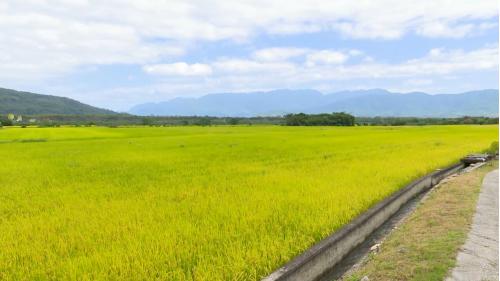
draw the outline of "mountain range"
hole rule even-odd
[[[0,88],[0,114],[8,114],[8,113],[33,115],[38,114],[116,114],[113,111],[105,109],[94,107],[69,98],[48,95],[44,95],[27,92],[23,92],[4,88]]]
[[[128,113],[140,115],[177,116],[223,116],[243,117],[280,115],[299,112],[308,113],[345,112],[358,116],[369,117],[377,116],[418,117],[444,117],[481,116],[498,117],[499,91],[496,89],[483,90],[452,94],[429,94],[421,92],[401,93],[395,93],[380,89],[344,91],[328,94],[324,94],[315,90],[277,90],[265,92],[209,94],[198,98],[175,98],[166,102],[140,104],[131,108]]]
[[[314,90],[278,90],[263,92],[211,94],[196,98],[175,98],[166,102],[141,104],[133,107],[128,112],[132,114],[147,116],[202,116],[235,117],[274,116],[300,112],[309,113],[346,112],[361,117],[385,116],[408,117],[445,117],[478,116],[498,117],[499,91],[495,89],[474,91],[455,94],[438,94],[432,95],[420,92],[402,93],[395,93],[380,89],[344,91],[327,94]],[[45,95],[0,88],[0,114],[14,113],[15,114],[116,114],[116,112],[88,105],[72,99],[58,96]]]

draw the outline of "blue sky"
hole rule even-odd
[[[93,105],[124,111],[136,104],[220,92],[240,92],[286,88],[296,89],[313,88],[325,93],[348,89],[381,88],[399,92],[422,91],[433,93],[454,93],[477,89],[498,88],[498,13],[496,1],[439,0],[407,1],[380,0],[376,1],[298,1],[294,0],[250,1],[181,1],[175,0],[157,1],[105,1],[77,0],[15,1],[8,0],[0,2],[0,40],[5,43],[0,44],[0,87],[71,97]]]

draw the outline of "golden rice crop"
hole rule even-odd
[[[348,222],[365,210],[417,177],[458,160],[463,155],[488,148],[491,142],[498,140],[498,126],[361,127],[339,128],[332,127],[223,126],[219,127],[123,128],[5,128],[0,130],[0,280],[258,280],[310,246]]]

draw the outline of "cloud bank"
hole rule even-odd
[[[368,78],[372,79],[403,78],[414,81],[428,81],[409,85],[432,85],[433,75],[447,77],[473,71],[491,71],[498,67],[498,45],[485,44],[475,50],[437,46],[426,55],[416,55],[412,58],[397,62],[388,62],[371,54],[369,49],[305,48],[292,45],[257,47],[253,43],[262,37],[282,38],[302,34],[333,32],[340,40],[391,41],[402,40],[407,36],[428,39],[456,40],[475,37],[498,27],[497,1],[491,0],[433,0],[411,1],[392,0],[364,1],[337,0],[333,1],[265,0],[206,1],[196,0],[109,0],[105,1],[89,0],[3,0],[0,6],[0,83],[21,85],[61,79],[85,67],[95,67],[111,65],[133,65],[155,79],[154,84],[142,89],[154,87],[157,91],[172,92],[179,89],[194,89],[198,92],[221,91],[227,89],[265,89],[275,87],[326,87],[332,81]],[[239,55],[208,57],[190,57],[192,50],[199,50],[210,44],[231,44],[235,46],[246,46]],[[130,94],[138,89],[130,87]],[[115,87],[115,92],[125,88]]]

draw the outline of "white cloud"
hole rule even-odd
[[[249,42],[260,34],[293,34],[326,31],[337,31],[347,38],[362,38],[395,39],[409,33],[430,37],[459,37],[470,36],[496,26],[497,0],[432,0],[412,1],[390,0],[366,1],[337,0],[333,1],[313,0],[309,1],[295,0],[237,0],[233,1],[173,0],[158,1],[154,0],[116,0],[98,1],[92,0],[64,1],[60,0],[30,1],[3,0],[0,5],[0,76],[4,79],[18,79],[23,80],[63,75],[82,65],[117,64],[153,64],[172,59],[205,41],[229,40],[239,42]],[[254,58],[264,61],[278,61],[294,55],[289,53],[284,55],[267,53]],[[343,60],[341,54],[327,59],[319,59],[313,63],[334,63]],[[247,62],[247,68],[257,68]]]
[[[143,67],[144,71],[150,74],[170,76],[204,76],[212,74],[212,69],[209,65],[197,63],[193,64],[188,64],[184,62],[176,62],[178,63],[166,64],[147,65]]]
[[[406,27],[390,24],[354,22],[341,22],[339,23],[334,23],[333,28],[339,31],[346,36],[358,39],[362,38],[375,39],[381,38],[384,39],[394,39],[398,38],[402,36],[406,30]]]
[[[363,56],[363,52],[355,49],[347,50],[318,50],[307,48],[281,47],[270,48],[260,49],[253,52],[252,57],[256,62],[245,62],[255,64],[274,62],[287,62],[291,59],[305,59],[305,66],[311,67],[315,65],[328,64],[341,64],[347,61],[351,57]]]
[[[497,28],[498,26],[498,22],[484,22],[477,25],[480,31],[485,30],[493,28]]]
[[[365,62],[349,65],[319,65],[301,73],[297,79],[310,82],[315,81],[342,80],[402,78],[406,77],[416,79],[440,76],[444,76],[452,74],[475,73],[479,71],[496,71],[498,67],[498,47],[487,47],[467,52],[460,50],[455,50],[433,49],[424,57],[413,59],[400,63],[389,64],[385,63]]]
[[[417,29],[417,33],[429,37],[442,37],[457,38],[461,38],[465,36],[470,33],[476,26],[472,24],[461,24],[452,26],[442,22],[431,22],[422,25]]]
[[[179,81],[184,87],[189,84],[200,93],[223,91],[240,91],[244,89],[254,90],[284,88],[315,88],[315,85],[323,85],[345,81],[373,81],[391,79],[396,79],[406,86],[427,86],[433,84],[437,80],[449,77],[461,77],[489,71],[498,71],[498,47],[496,45],[468,51],[458,49],[452,50],[441,48],[431,49],[425,56],[397,63],[384,63],[363,59],[356,63],[342,64],[351,51],[313,50],[308,50],[308,54],[301,57],[301,61],[292,62],[288,61],[261,61],[248,59],[226,58],[216,60],[210,64],[213,71],[210,79],[203,81]],[[355,51],[354,55],[361,55]],[[311,64],[311,57],[315,59]]]
[[[311,33],[318,32],[324,29],[321,25],[317,24],[303,23],[276,23],[278,24],[273,24],[269,26],[268,31],[269,33],[274,34],[279,34],[284,35],[288,34]]]
[[[320,64],[341,64],[345,62],[349,57],[348,55],[342,52],[336,51],[326,50],[322,50],[320,51],[314,52],[308,55],[307,58],[306,65],[310,67]]]
[[[364,54],[365,53],[359,50],[353,49],[351,50],[350,51],[349,49],[348,54],[353,57],[360,56]]]
[[[262,49],[258,50],[253,53],[253,58],[260,61],[284,61],[294,57],[301,56],[310,51],[304,48],[296,48],[290,47],[286,48],[282,47],[276,47],[274,48],[270,48]]]
[[[4,79],[8,77],[23,79],[41,79],[52,76],[64,74],[81,65],[106,64],[119,64],[142,63],[152,61],[162,57],[182,54],[182,48],[159,43],[155,44],[142,41],[134,29],[129,27],[97,22],[84,23],[70,20],[66,21],[41,14],[34,14],[8,15],[0,15],[0,52],[0,74]]]
[[[462,38],[470,35],[479,34],[483,33],[486,30],[491,29],[497,27],[497,22],[487,22],[489,21],[478,23],[451,23],[444,21],[435,21],[433,22],[428,22],[422,24],[416,28],[416,33],[423,36],[434,38]]]
[[[408,74],[446,74],[467,71],[473,71],[491,69],[496,69],[498,66],[498,46],[493,47],[489,47],[466,52],[462,50],[447,50],[439,49],[439,52],[435,49],[431,50],[428,55],[420,59],[411,60],[401,66],[404,69],[410,70]],[[415,73],[411,71],[415,69]]]
[[[433,82],[433,80],[431,79],[407,79],[405,83],[411,86],[427,86],[432,84]]]
[[[186,84],[193,83],[200,87],[204,86],[199,83],[210,83],[209,89],[218,89],[212,85],[222,87],[232,84],[242,88],[261,88],[268,84],[270,88],[297,87],[308,87],[317,83],[326,83],[332,81],[342,81],[360,79],[374,79],[405,78],[409,81],[427,81],[438,76],[444,77],[454,75],[484,71],[495,71],[498,67],[498,47],[494,45],[471,51],[451,50],[440,48],[431,49],[425,56],[397,63],[381,63],[367,58],[371,58],[360,52],[349,50],[343,51],[307,49],[307,53],[299,57],[294,62],[282,60],[264,60],[236,58],[221,58],[206,64],[195,64],[189,65],[182,63],[146,66],[144,70],[150,74],[173,75],[204,75],[211,74],[210,79],[203,82],[182,80],[181,83]],[[348,54],[365,57],[356,63],[344,64],[350,58]]]
[[[220,72],[243,73],[277,73],[291,71],[295,70],[295,65],[291,63],[287,62],[261,62],[252,60],[244,59],[222,59],[213,63],[214,68]]]

